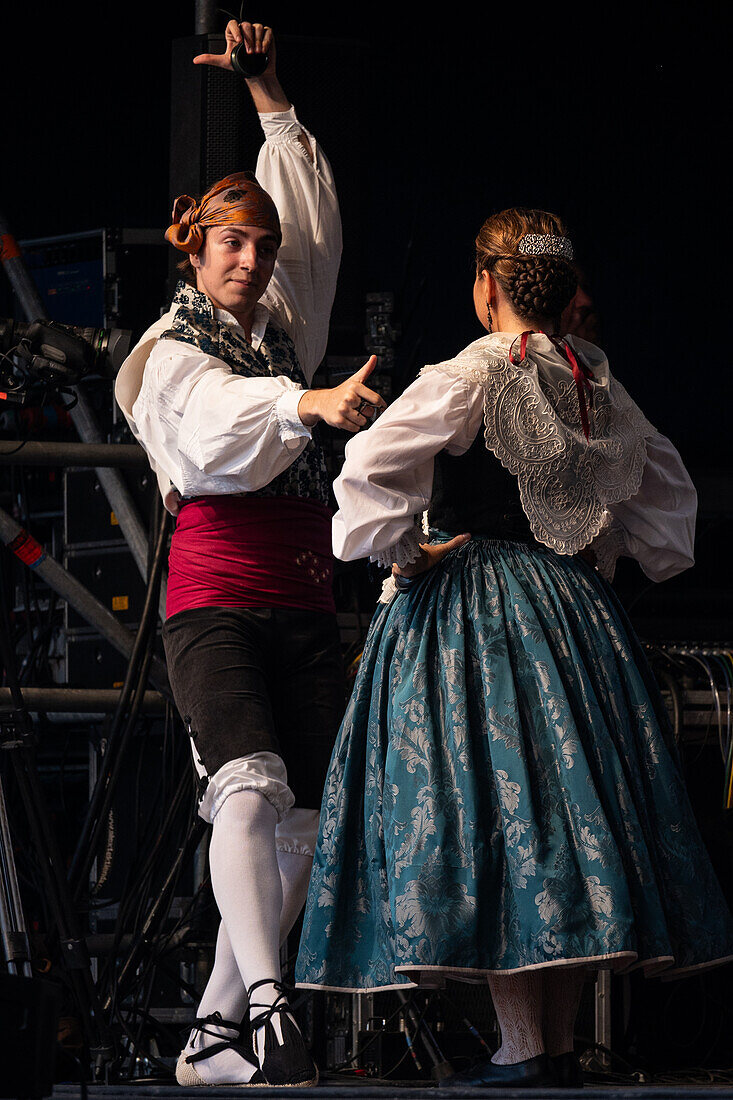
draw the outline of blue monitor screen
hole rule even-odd
[[[102,327],[104,323],[104,284],[102,259],[84,260],[48,266],[36,265],[33,261],[34,257],[28,257],[33,279],[47,308],[50,319],[73,325]]]

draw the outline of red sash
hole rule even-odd
[[[271,497],[222,495],[201,497],[184,502],[179,513],[171,545],[167,597],[167,615],[194,608],[209,606],[287,608],[331,612],[335,611],[332,588],[331,511],[319,502],[292,497]]]

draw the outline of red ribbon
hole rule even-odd
[[[565,338],[553,335],[548,338],[571,366],[579,401],[581,422],[586,440],[590,440],[590,430],[588,412],[588,399],[585,392],[592,397],[592,384],[594,377],[587,365],[577,358],[573,350]]]
[[[578,359],[565,337],[544,333],[568,363],[572,370],[578,396],[582,428],[587,441],[590,441],[590,429],[588,411],[588,399],[585,392],[592,396],[592,384],[594,377],[592,373],[585,363]],[[529,335],[536,334],[536,330],[527,330],[520,335],[520,359],[515,358],[512,344],[509,357],[513,365],[517,365],[526,358],[526,350]]]

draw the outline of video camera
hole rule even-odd
[[[55,394],[67,392],[85,377],[92,375],[114,378],[129,350],[131,335],[130,330],[80,327],[47,320],[39,320],[28,323],[0,317],[0,401],[16,405],[43,405]]]

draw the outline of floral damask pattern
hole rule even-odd
[[[376,611],[329,771],[297,970],[298,982],[347,990],[405,985],[436,969],[458,976],[536,967],[564,960],[610,960],[611,964],[692,967],[733,955],[733,924],[698,833],[668,738],[667,719],[643,655],[610,588],[584,562],[520,543],[475,538]]]

